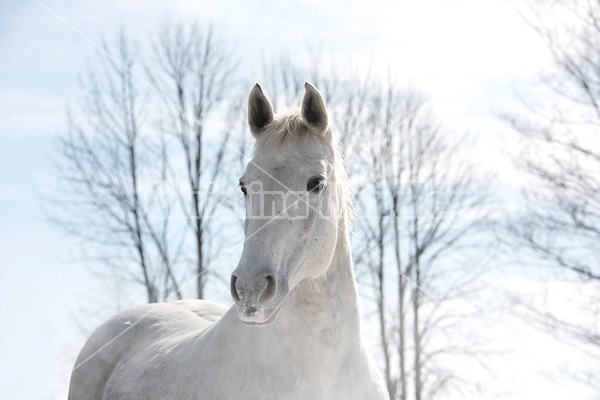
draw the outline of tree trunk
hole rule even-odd
[[[422,396],[422,376],[421,353],[421,338],[419,326],[420,300],[420,290],[421,280],[420,273],[419,256],[417,255],[415,262],[415,286],[413,294],[413,312],[414,318],[413,322],[414,326],[413,328],[415,352],[414,357],[414,368],[415,400],[421,400]]]
[[[391,398],[393,398],[394,388],[391,373],[391,365],[389,343],[387,335],[387,328],[385,314],[385,294],[384,256],[384,248],[385,250],[384,236],[383,215],[379,215],[379,228],[378,246],[379,250],[378,271],[379,290],[378,297],[378,308],[380,324],[380,332],[384,356],[386,384]]]
[[[399,367],[399,380],[400,400],[406,400],[406,367],[405,354],[406,350],[405,339],[405,307],[404,303],[405,291],[405,281],[403,271],[401,258],[399,222],[400,213],[399,209],[398,192],[393,195],[394,223],[395,249],[395,253],[398,277],[398,307],[399,329],[398,357]]]

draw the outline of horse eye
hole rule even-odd
[[[325,182],[324,183],[324,178],[320,177],[312,177],[308,182],[307,187],[307,191],[309,192],[318,193],[323,189]]]

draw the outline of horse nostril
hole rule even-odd
[[[230,284],[230,289],[231,295],[233,299],[235,302],[239,302],[240,300],[236,287],[237,276],[233,274],[231,275]]]
[[[269,274],[265,276],[265,278],[267,282],[267,285],[260,298],[262,304],[268,304],[275,297],[276,291],[276,281],[273,275]]]

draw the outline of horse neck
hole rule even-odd
[[[329,360],[332,365],[339,364],[342,359],[346,359],[353,350],[360,351],[360,319],[357,287],[354,274],[345,216],[339,221],[336,249],[329,268],[322,278],[304,280],[290,292],[275,323],[284,341],[288,343],[292,356],[301,364],[305,362],[314,367],[316,357],[326,369],[327,363],[322,360]]]

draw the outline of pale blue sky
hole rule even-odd
[[[52,139],[65,128],[65,106],[77,100],[77,75],[84,71],[85,60],[93,60],[101,34],[111,37],[122,27],[140,40],[156,30],[165,19],[211,23],[240,59],[244,79],[261,82],[260,61],[286,49],[293,56],[307,44],[321,48],[338,63],[352,63],[384,75],[390,69],[399,80],[427,92],[440,115],[451,125],[477,133],[479,145],[472,157],[495,170],[507,187],[520,182],[506,157],[497,148],[513,140],[493,114],[501,108],[516,106],[515,89],[528,91],[537,73],[548,66],[548,55],[534,33],[522,21],[508,2],[499,0],[349,1],[332,2],[311,0],[281,2],[229,0],[221,1],[74,1],[0,0],[0,399],[52,399],[64,396],[70,367],[83,339],[74,326],[70,314],[99,285],[84,265],[67,262],[74,243],[45,223],[38,194],[52,177]],[[558,360],[548,348],[559,352],[566,348],[513,321],[517,333],[511,328],[502,333],[510,347],[528,351],[498,363],[494,393],[505,392],[508,399],[535,398],[555,399],[574,398],[574,386],[549,384],[540,374],[544,364]],[[515,285],[529,285],[515,276]],[[570,359],[579,360],[577,353]]]

